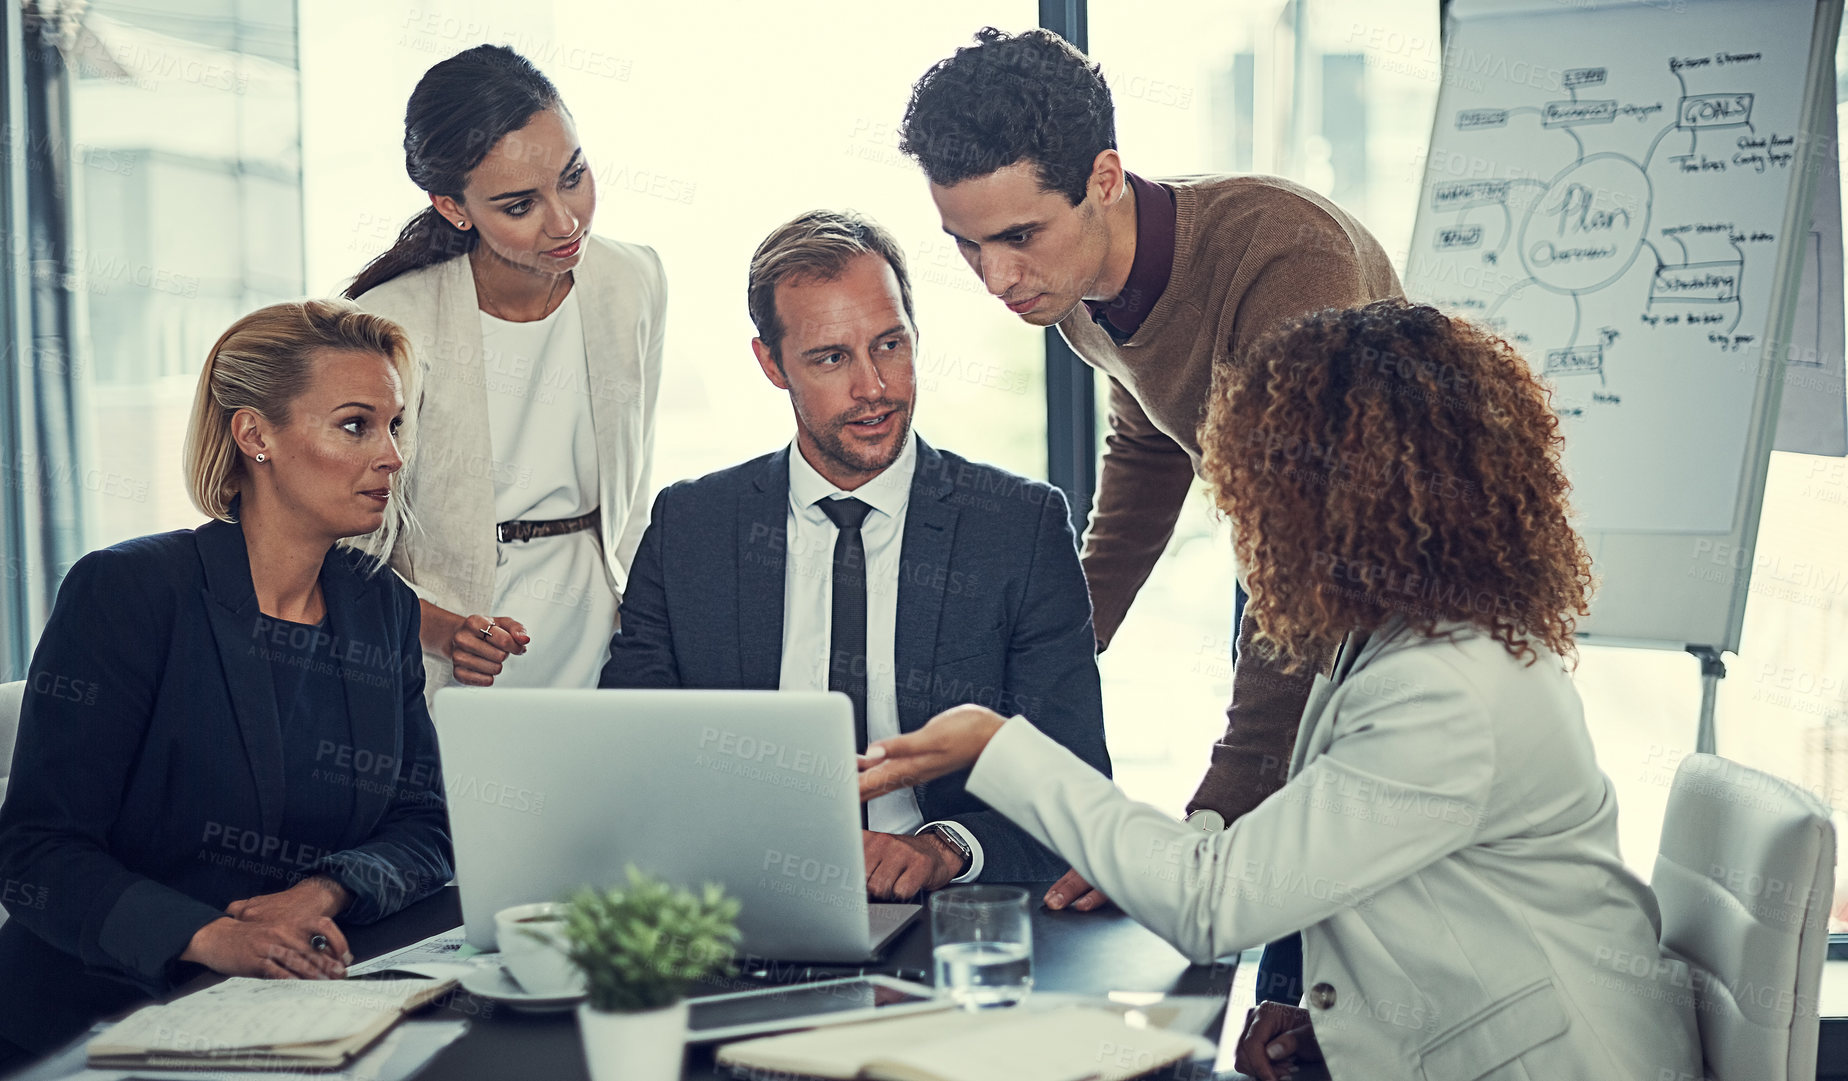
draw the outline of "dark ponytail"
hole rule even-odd
[[[534,114],[562,104],[555,86],[529,61],[506,46],[480,45],[430,67],[414,89],[406,109],[404,145],[407,175],[423,191],[460,200],[469,176],[501,138],[524,127]],[[343,294],[351,300],[402,274],[470,252],[478,243],[477,231],[458,229],[431,205],[411,218],[390,248],[367,264]]]

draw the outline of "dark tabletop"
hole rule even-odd
[[[1036,903],[1050,883],[1031,885],[1035,989],[1087,993],[1122,991],[1227,996],[1236,971],[1232,960],[1209,966],[1191,965],[1173,948],[1114,908],[1102,913],[1049,912]],[[552,1081],[588,1080],[573,1012],[531,1015],[459,991],[419,1017],[464,1018],[471,1022],[468,1033],[444,1049],[419,1076],[419,1081],[500,1081],[515,1077],[542,1077]],[[364,960],[458,926],[462,920],[456,890],[450,888],[374,926],[349,929],[348,938],[355,957]],[[928,918],[921,918],[900,934],[882,962],[867,966],[868,970],[889,973],[905,968],[904,978],[930,983],[931,958]],[[684,1078],[702,1080],[730,1076],[713,1065],[713,1044],[689,1047]],[[736,979],[705,994],[768,985]],[[1206,1037],[1217,1042],[1223,1017],[1207,1029]],[[1163,1076],[1201,1076],[1174,1069]]]
[[[1094,913],[1049,912],[1037,903],[1050,882],[1030,885],[1035,985],[1037,990],[1098,994],[1121,991],[1228,997],[1236,970],[1235,959],[1208,966],[1191,965],[1176,950],[1114,908]],[[547,1081],[589,1081],[573,1011],[544,1014],[525,1013],[457,989],[417,1015],[422,1018],[467,1020],[469,1031],[441,1051],[417,1077],[419,1081],[503,1081],[510,1078],[543,1078]],[[451,887],[375,925],[345,929],[355,959],[363,961],[458,927],[462,923],[458,893]],[[883,960],[864,969],[931,984],[930,924],[926,916],[915,921],[894,940]],[[732,978],[697,993],[708,994],[751,989],[804,978],[817,979],[856,974],[860,966],[767,965],[770,980]],[[730,1077],[714,1065],[714,1044],[689,1046],[683,1076],[691,1081]],[[1154,1076],[1172,1081],[1196,1081],[1213,1076],[1210,1063],[1175,1066]],[[1224,1012],[1203,1035],[1218,1043]],[[48,1059],[18,1076],[37,1076],[51,1064]],[[218,978],[209,976],[182,990],[191,991]]]

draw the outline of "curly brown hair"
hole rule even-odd
[[[1443,621],[1466,621],[1493,635],[1518,659],[1537,660],[1532,642],[1570,659],[1576,617],[1586,615],[1592,582],[1590,553],[1569,522],[1568,483],[1560,463],[1562,436],[1546,390],[1507,341],[1428,306],[1387,299],[1358,308],[1311,313],[1277,329],[1216,370],[1208,413],[1200,432],[1206,474],[1219,508],[1233,520],[1238,560],[1248,571],[1257,646],[1294,671],[1324,657],[1349,630],[1374,630],[1396,615],[1427,636]]]

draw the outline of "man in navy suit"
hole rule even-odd
[[[1065,499],[1059,489],[935,449],[913,433],[915,319],[903,256],[891,234],[858,214],[814,210],[778,228],[760,245],[752,261],[747,299],[758,336],[751,344],[766,378],[789,394],[798,429],[791,447],[662,491],[631,571],[601,687],[838,690],[853,700],[858,744],[913,730],[946,708],[973,700],[1005,714],[1022,713],[1092,766],[1109,773],[1089,601]],[[902,898],[960,881],[1035,881],[1056,878],[1066,864],[964,790],[966,772],[870,802],[864,834],[868,892],[878,898]]]

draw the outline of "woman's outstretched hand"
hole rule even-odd
[[[941,712],[916,732],[874,742],[860,759],[860,797],[863,802],[892,791],[910,787],[972,766],[1005,719],[993,711],[970,703]]]

